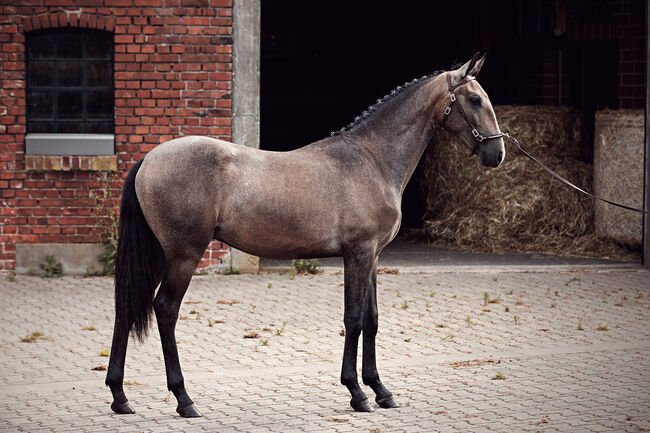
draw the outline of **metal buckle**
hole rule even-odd
[[[445,109],[444,114],[444,116],[447,117],[451,113],[452,109],[452,108],[453,107],[449,106]]]
[[[456,97],[454,93],[450,93],[450,99],[452,103],[456,101]]]
[[[471,132],[474,137],[478,142],[482,142],[485,138],[478,132],[476,128],[472,128]]]

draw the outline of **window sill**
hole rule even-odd
[[[73,134],[51,133],[31,133],[26,135],[26,155],[64,155],[79,156],[102,155],[114,155],[114,134]]]
[[[85,156],[55,155],[28,155],[25,155],[25,169],[28,171],[71,171],[75,170],[80,171],[108,171],[110,172],[117,171],[117,155]]]

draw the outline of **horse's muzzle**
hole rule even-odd
[[[478,153],[479,159],[480,164],[487,167],[498,167],[503,161],[505,157],[505,150],[502,138],[492,143],[490,145],[480,149]]]

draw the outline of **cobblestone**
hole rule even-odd
[[[379,374],[403,407],[366,414],[353,412],[348,406],[349,394],[339,381],[342,350],[343,276],[336,268],[312,277],[271,274],[195,277],[185,298],[176,332],[188,391],[205,417],[187,420],[175,415],[175,398],[166,390],[162,351],[155,326],[144,345],[131,340],[126,363],[126,393],[138,413],[121,417],[110,412],[111,393],[103,384],[105,372],[91,370],[109,361],[99,352],[110,347],[113,315],[112,280],[104,278],[64,278],[50,280],[19,275],[16,282],[0,281],[2,324],[0,328],[0,431],[249,432],[303,432],[538,431],[641,431],[650,427],[650,273],[644,270],[596,267],[574,271],[549,266],[534,272],[469,272],[429,271],[379,275],[378,296],[380,320],[377,348]],[[20,341],[36,331],[44,335],[31,344]],[[259,338],[243,339],[251,331],[261,334]],[[230,306],[218,300],[238,300]]]

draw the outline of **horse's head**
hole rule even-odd
[[[481,56],[477,52],[470,60],[457,69],[444,73],[443,78],[447,87],[446,107],[442,123],[443,127],[455,135],[477,155],[481,164],[490,167],[497,167],[505,159],[505,146],[492,105],[487,94],[476,80],[476,76],[480,70],[485,60],[485,55]]]

